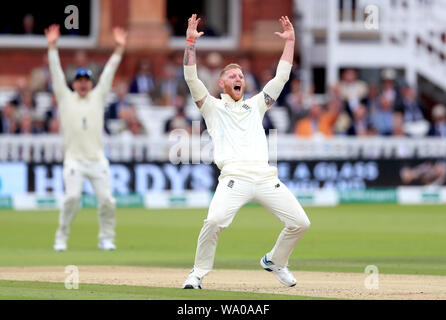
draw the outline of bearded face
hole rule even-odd
[[[93,86],[93,84],[91,80],[82,76],[74,81],[72,86],[73,86],[74,91],[75,91],[83,98],[92,90]]]
[[[224,93],[229,95],[235,101],[242,99],[244,94],[245,88],[245,80],[241,69],[237,68],[233,68],[226,71],[221,77],[218,85],[222,88]]]

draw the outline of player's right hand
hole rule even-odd
[[[199,32],[197,31],[197,27],[201,19],[199,17],[197,20],[197,14],[193,14],[188,20],[188,27],[186,33],[186,34],[187,39],[195,40],[202,36],[205,33],[203,32]]]
[[[47,38],[49,44],[55,44],[58,39],[60,35],[60,26],[57,24],[53,24],[44,30],[44,31]]]

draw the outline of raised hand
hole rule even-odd
[[[195,40],[202,36],[205,33],[203,32],[199,32],[197,31],[197,27],[201,19],[202,18],[198,18],[197,20],[197,16],[198,15],[194,14],[188,19],[188,27],[186,33],[186,34],[187,39]]]
[[[126,46],[128,33],[125,29],[119,27],[115,27],[113,30],[113,35],[116,43],[121,46],[124,47]]]
[[[49,44],[51,45],[55,45],[60,35],[60,26],[56,24],[53,24],[44,30],[45,35],[47,38]]]
[[[276,35],[285,40],[290,40],[294,41],[295,39],[295,34],[294,29],[292,24],[287,16],[282,16],[279,20],[282,25],[283,29],[283,32],[275,32]]]

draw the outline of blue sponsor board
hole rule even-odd
[[[27,172],[28,168],[26,163],[18,162],[11,162],[7,163],[0,163],[0,196],[11,196],[15,194],[20,194],[28,192],[28,176]]]

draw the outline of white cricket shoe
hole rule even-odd
[[[62,251],[66,251],[67,250],[67,246],[66,242],[62,241],[56,241],[53,247],[55,251],[62,252]]]
[[[292,273],[289,271],[287,267],[282,268],[275,265],[272,261],[268,260],[266,253],[265,256],[260,260],[260,264],[266,271],[271,272],[272,272],[281,283],[289,287],[292,287],[296,285],[296,280]]]
[[[202,284],[201,286],[202,280],[202,278],[196,276],[192,270],[189,275],[188,277],[183,284],[183,289],[202,289]]]
[[[102,250],[109,251],[116,250],[116,248],[115,244],[114,244],[112,239],[102,239],[99,241],[98,248]]]

